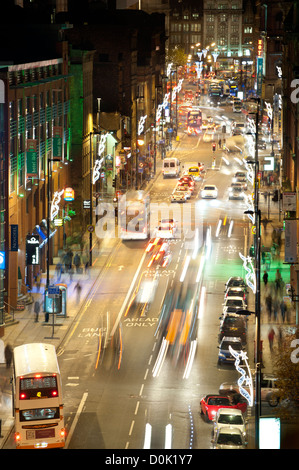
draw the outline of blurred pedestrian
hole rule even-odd
[[[78,304],[80,301],[81,294],[82,288],[82,287],[79,281],[78,281],[74,289],[77,293],[77,295],[76,300]]]
[[[58,262],[56,266],[55,270],[56,268],[56,273],[57,281],[60,281],[61,280],[62,270],[62,265],[59,261],[59,264]]]
[[[40,290],[41,281],[40,274],[37,274],[35,278],[35,279],[37,290],[38,293]]]
[[[270,350],[272,353],[273,349],[273,344],[274,340],[275,332],[273,328],[274,327],[271,327],[268,334],[268,338]]]
[[[268,273],[265,271],[264,270],[263,281],[265,286],[267,286],[268,280]]]
[[[282,299],[280,303],[280,308],[282,320],[283,322],[285,321],[286,305],[283,299]]]
[[[13,353],[12,348],[9,343],[8,343],[5,348],[4,352],[6,364],[6,368],[10,368],[12,360]]]
[[[277,296],[275,296],[273,303],[273,309],[274,319],[275,323],[277,321],[279,305],[280,304],[279,300]]]
[[[269,322],[271,320],[272,310],[272,298],[271,294],[268,294],[268,295],[265,300],[266,304],[267,314],[268,312],[268,318]]]
[[[35,301],[34,305],[35,321],[36,322],[38,322],[40,310],[40,303],[39,301]]]
[[[79,273],[79,270],[81,263],[80,255],[77,252],[76,255],[74,257],[74,265],[76,269],[76,273]]]

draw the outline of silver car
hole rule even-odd
[[[246,427],[247,421],[244,417],[242,411],[238,409],[220,408],[217,412],[215,418],[213,426],[214,438],[216,437],[217,431],[221,428],[225,428],[232,426],[239,429],[244,437],[246,436]]]
[[[229,426],[227,427],[223,427],[217,430],[212,440],[212,447],[215,449],[246,449],[247,443],[241,431],[235,427]]]

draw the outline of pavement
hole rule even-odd
[[[4,335],[0,339],[5,345],[9,344],[13,347],[26,342],[47,342],[54,344],[57,349],[62,343],[68,331],[78,315],[114,249],[118,239],[95,240],[93,248],[93,264],[87,271],[82,274],[73,273],[72,279],[68,273],[62,274],[60,281],[57,277],[54,266],[50,266],[50,284],[59,282],[67,285],[67,313],[65,317],[57,315],[53,326],[51,315],[48,324],[45,320],[42,309],[37,323],[32,304],[26,307],[24,311],[17,311],[14,315],[14,322],[4,326]],[[266,313],[265,302],[266,288],[261,284],[261,338],[263,342],[263,359],[264,371],[272,372],[272,363],[271,354],[268,343],[268,337],[269,325],[273,326],[278,339],[278,329],[280,325],[285,332],[295,326],[296,316],[294,308],[290,308],[288,317],[283,322],[280,314],[270,321]],[[5,364],[0,362],[0,448],[2,448],[10,432],[14,422],[11,406],[11,386],[10,381],[11,369],[7,369]],[[280,252],[270,264],[261,266],[261,273],[267,268],[269,277],[269,286],[275,279],[275,274],[278,268],[285,283],[289,283],[289,265],[283,265],[284,241],[282,241]],[[271,220],[268,224],[266,231],[262,226],[262,237],[263,245],[270,248],[272,244],[272,231],[282,225],[279,216],[278,204],[271,201],[270,210]],[[254,449],[254,412],[251,408],[248,426],[248,448]],[[46,284],[46,273],[41,276],[41,285],[39,292],[35,285],[32,292],[34,300],[42,301],[44,289]],[[269,208],[268,201],[263,201],[261,196],[260,205],[262,217],[267,216]],[[157,158],[157,169],[156,176],[148,184],[147,189],[151,188],[161,171],[161,160]],[[75,287],[79,280],[82,290],[79,299]],[[169,152],[170,156],[176,147],[180,145],[180,141],[173,142],[173,150]],[[261,191],[273,189],[264,187]]]

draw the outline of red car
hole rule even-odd
[[[239,402],[238,396],[237,394],[230,397],[226,396],[216,395],[205,395],[200,402],[201,410],[201,414],[203,414],[205,418],[206,422],[214,420],[216,414],[219,408],[227,408],[240,409],[244,414],[247,409],[247,405],[246,401]]]

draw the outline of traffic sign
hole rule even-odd
[[[87,227],[87,231],[91,233],[94,232],[95,228],[94,225],[88,225]]]
[[[49,286],[48,289],[48,296],[49,298],[53,298],[60,295],[60,290],[59,286]]]

